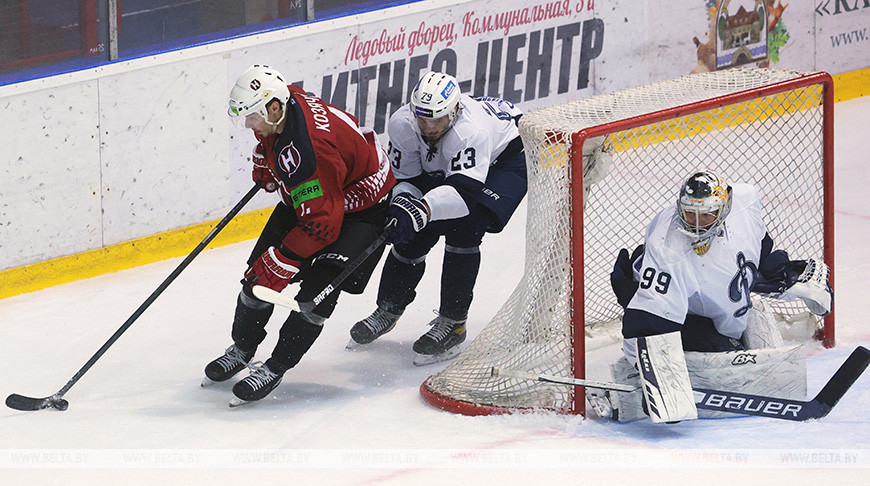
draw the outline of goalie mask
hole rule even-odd
[[[290,93],[283,76],[276,70],[268,66],[256,64],[245,71],[238,79],[232,89],[229,98],[228,114],[240,128],[251,128],[264,121],[270,125],[277,126],[283,121],[286,115],[286,106],[290,97]],[[267,106],[274,99],[278,100],[284,110],[280,119],[275,122],[269,121]]]
[[[699,255],[703,255],[709,250],[712,238],[719,235],[723,224],[731,209],[731,188],[724,179],[714,172],[709,170],[693,174],[683,185],[677,203],[677,211],[683,231],[691,237],[693,250]]]
[[[411,108],[424,139],[430,144],[435,142],[451,128],[460,109],[460,92],[457,81],[453,76],[436,72],[428,72],[420,80],[412,92],[410,102]]]

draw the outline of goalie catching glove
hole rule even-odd
[[[811,258],[807,260],[792,260],[781,265],[773,275],[755,286],[753,291],[784,300],[793,300],[800,297],[811,312],[819,316],[826,316],[831,312],[833,296],[833,292],[828,282],[829,272],[828,266],[822,261]]]
[[[426,205],[422,200],[415,197],[409,193],[401,193],[394,197],[389,208],[389,217],[396,222],[395,227],[390,234],[389,241],[394,244],[400,244],[410,241],[416,233],[423,229],[427,224],[430,218],[429,212]]]
[[[831,313],[833,293],[828,281],[829,269],[825,263],[811,258],[805,261],[803,271],[799,274],[791,285],[786,288],[782,295],[783,298],[801,298],[812,313],[821,316],[825,316]],[[789,265],[796,263],[791,261]]]
[[[284,255],[281,250],[274,247],[270,247],[250,267],[245,274],[242,283],[251,288],[255,286],[263,286],[279,293],[287,287],[293,277],[299,272],[300,262]]]

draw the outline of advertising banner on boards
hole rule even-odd
[[[867,0],[820,0],[785,3],[781,0],[681,0],[665,2],[629,0],[570,0],[529,2],[518,0],[479,0],[362,23],[349,28],[313,33],[261,46],[232,57],[229,74],[235,76],[254,62],[270,63],[308,91],[357,115],[361,123],[383,133],[388,116],[408,99],[409,93],[422,74],[433,69],[457,76],[463,92],[476,96],[494,96],[513,102],[525,110],[691,73],[748,65],[797,69],[804,71],[827,70],[833,74],[870,65]]]

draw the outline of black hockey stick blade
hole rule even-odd
[[[870,350],[859,345],[851,354],[813,400],[805,401],[785,399],[733,392],[704,389],[694,389],[697,408],[702,409],[759,416],[796,421],[802,421],[822,418],[827,415],[870,364]]]
[[[52,408],[57,410],[64,411],[68,408],[68,401],[60,397],[55,395],[43,398],[32,398],[13,393],[8,396],[5,402],[8,407],[14,409],[22,411],[34,411],[48,408]]]
[[[829,381],[817,395],[813,401],[818,403],[822,407],[826,408],[825,415],[834,407],[857,379],[866,369],[870,363],[870,350],[862,346],[858,346],[851,354]]]

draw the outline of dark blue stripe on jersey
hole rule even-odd
[[[476,196],[481,191],[485,184],[462,174],[454,174],[445,179],[445,183],[455,188],[466,204],[469,210],[476,204]]]
[[[287,112],[284,130],[275,138],[274,150],[277,156],[276,165],[277,174],[288,188],[297,186],[312,176],[316,170],[316,157],[303,109],[295,97],[297,93],[291,93],[290,101],[285,108]],[[287,157],[291,164],[286,161],[282,162],[282,156]],[[294,166],[292,162],[299,165]],[[286,148],[286,153],[282,155]]]
[[[496,164],[515,156],[522,152],[524,148],[522,141],[520,137],[514,138],[496,158],[495,162]]]
[[[623,337],[628,338],[657,335],[681,330],[683,324],[672,321],[642,310],[627,308],[623,317],[623,326],[622,331]]]

